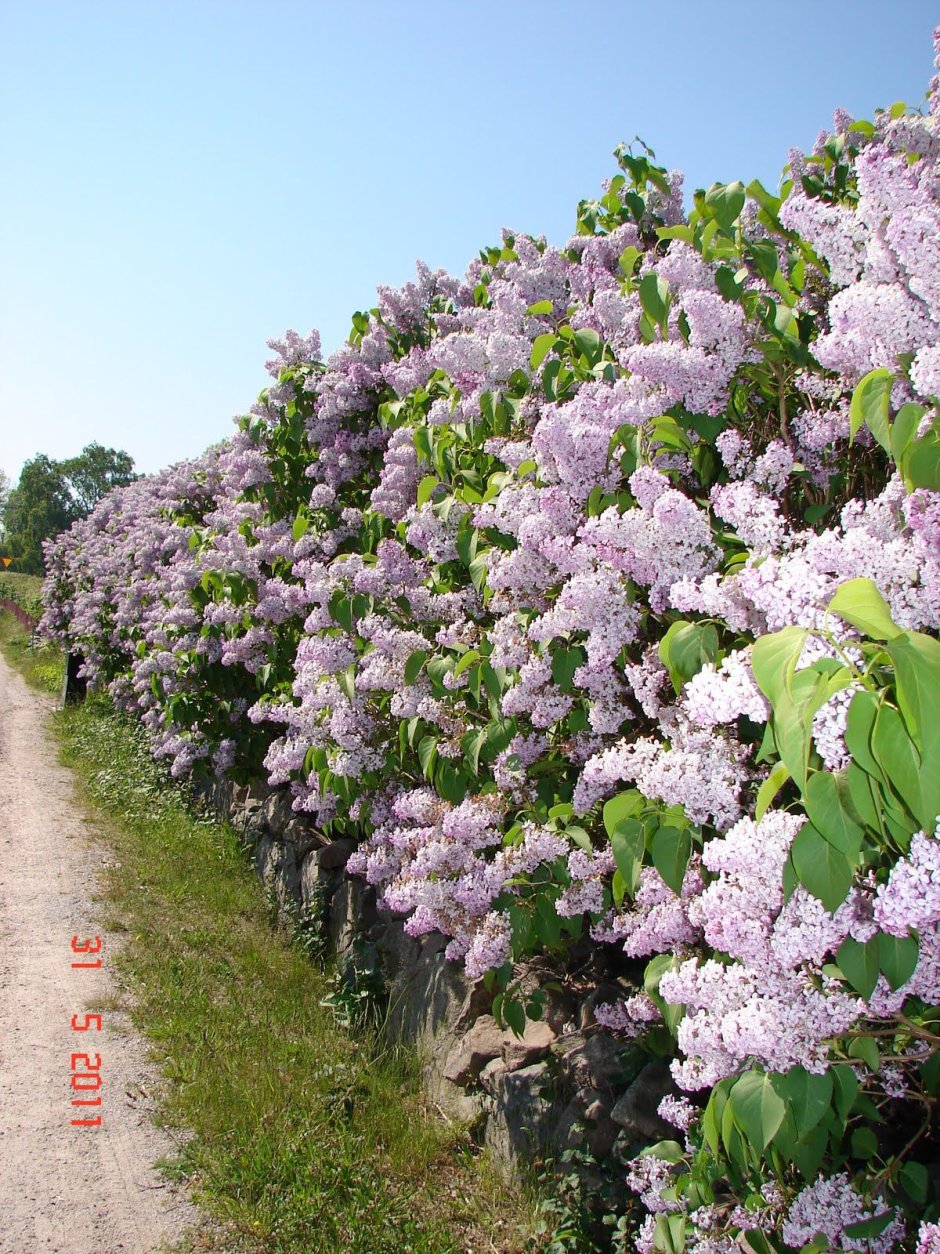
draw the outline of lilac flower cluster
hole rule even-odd
[[[845,1229],[873,1217],[873,1213],[854,1189],[845,1172],[829,1177],[821,1176],[800,1192],[791,1207],[782,1227],[782,1235],[787,1244],[798,1249],[818,1235],[826,1236],[832,1249],[868,1251],[872,1254],[889,1254],[904,1235],[906,1226],[900,1217],[893,1217],[882,1232],[875,1237],[853,1238],[845,1233]]]

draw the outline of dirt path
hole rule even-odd
[[[68,770],[58,764],[55,748],[42,723],[53,702],[34,694],[0,656],[0,1162],[0,1254],[150,1254],[181,1235],[197,1216],[182,1195],[165,1185],[151,1164],[174,1149],[171,1141],[148,1121],[150,1074],[143,1047],[124,1013],[108,1005],[118,991],[108,968],[117,943],[103,928],[94,898],[103,854],[87,840]],[[99,955],[75,954],[72,947],[101,937],[103,967],[73,968],[73,962],[96,962]],[[101,1115],[101,1126],[72,1126],[72,1120]],[[101,1006],[102,1031],[85,1015]],[[73,1100],[93,1101],[101,1094],[101,1106],[73,1106]]]

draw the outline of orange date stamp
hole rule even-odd
[[[102,1104],[101,1053],[88,1051],[70,1053],[70,1085],[73,1096],[71,1102],[72,1108],[100,1108]],[[100,935],[82,940],[77,936],[73,936],[71,942],[72,968],[77,970],[100,969],[103,962],[102,955],[103,944]],[[92,1031],[99,1034],[103,1029],[103,1019],[101,1013],[85,1013],[71,1015],[71,1031],[82,1033]],[[82,1117],[73,1117],[70,1122],[73,1127],[101,1127],[103,1117],[99,1114]]]

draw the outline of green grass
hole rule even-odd
[[[41,577],[0,569],[0,599],[8,599],[20,606],[33,617],[38,619],[42,611],[41,590],[43,581]]]
[[[33,647],[27,632],[11,614],[0,611],[0,644],[9,660],[24,676],[31,685],[45,692],[57,695],[61,693],[64,674],[64,659],[62,653],[53,646]],[[27,576],[17,576],[21,579],[31,578]]]
[[[266,897],[232,831],[192,811],[149,756],[138,728],[99,697],[54,716],[65,761],[76,770],[100,834],[113,852],[107,886],[107,924],[127,938],[118,971],[127,988],[135,1023],[150,1040],[165,1079],[160,1104],[162,1122],[180,1131],[181,1151],[167,1171],[188,1181],[211,1222],[179,1250],[376,1254],[526,1250],[535,1221],[533,1199],[507,1187],[461,1134],[429,1113],[422,1101],[414,1056],[383,1047],[375,1036],[346,1034],[320,1002],[329,990],[329,974],[313,967],[297,946],[273,929]],[[4,624],[6,654],[36,677],[41,671]]]

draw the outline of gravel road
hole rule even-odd
[[[99,872],[108,855],[86,836],[86,820],[76,800],[69,771],[58,763],[55,746],[42,723],[54,702],[34,693],[0,656],[0,1160],[0,1254],[150,1254],[179,1239],[198,1217],[182,1193],[165,1184],[152,1164],[173,1151],[173,1143],[148,1120],[152,1074],[143,1044],[123,1011],[115,1008],[120,992],[108,968],[120,942],[103,927],[97,896]],[[96,936],[101,938],[101,953],[75,953],[87,939],[94,950]],[[72,1120],[101,1115],[101,1126],[73,1126]],[[101,1007],[102,1030],[87,1016]],[[73,1100],[94,1101],[100,1095],[102,1105],[74,1106]],[[102,968],[72,966],[102,958]]]

